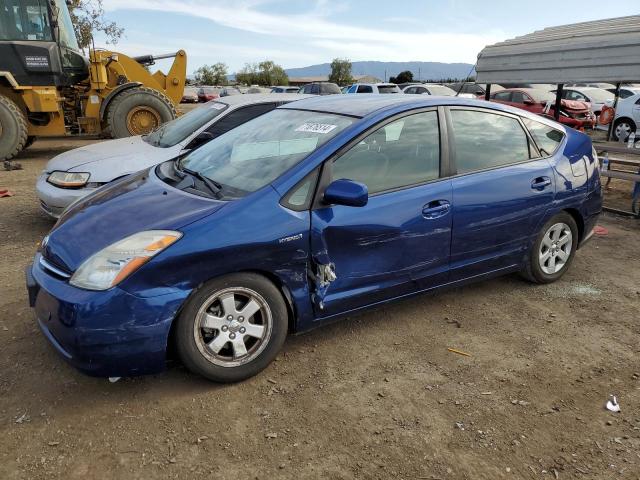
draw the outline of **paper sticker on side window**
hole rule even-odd
[[[300,132],[318,133],[322,134],[326,134],[330,132],[337,127],[337,125],[317,123],[305,123],[294,130]]]

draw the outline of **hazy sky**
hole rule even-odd
[[[104,0],[107,17],[125,28],[125,36],[114,49],[130,55],[149,53],[167,53],[184,47],[189,57],[189,74],[201,65],[223,61],[234,72],[248,62],[272,59],[286,68],[329,62],[335,57],[345,57],[352,60],[474,62],[478,53],[485,45],[550,26],[631,14],[635,12],[612,11],[611,5],[600,0],[564,1],[538,0],[532,2],[447,0],[374,0],[362,1],[346,0],[337,2],[325,0],[229,0],[222,2],[210,0]]]

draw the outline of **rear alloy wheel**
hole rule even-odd
[[[205,285],[189,300],[178,321],[176,333],[177,348],[181,358],[189,369],[214,381],[225,382],[239,381],[254,375],[267,366],[278,353],[286,337],[288,324],[287,309],[281,294],[275,286],[265,278],[254,274],[237,274],[214,280]]]
[[[169,98],[159,91],[145,87],[135,87],[123,91],[116,96],[108,106],[107,119],[107,129],[113,138],[120,138],[147,134],[154,130],[164,123],[173,119],[177,116],[175,107]]]
[[[16,104],[10,99],[4,96],[0,95],[0,160],[9,160],[13,158],[23,150],[27,142],[28,127],[26,119],[24,114]]]
[[[578,241],[578,232],[576,223],[572,216],[565,212],[561,212],[548,221],[541,230],[530,251],[528,262],[522,273],[525,278],[536,283],[550,283],[556,281],[566,272],[574,257]]]
[[[617,121],[614,127],[614,137],[619,141],[627,141],[631,133],[636,131],[636,126],[634,122],[630,120],[626,119],[622,119]]]

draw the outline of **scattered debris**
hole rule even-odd
[[[607,236],[609,232],[607,228],[598,225],[593,228],[593,233],[598,236]]]
[[[270,439],[274,439],[278,437],[277,433],[273,432],[272,432],[265,434],[265,438]]]
[[[485,392],[481,392],[481,395],[492,395],[493,392],[489,391]]]
[[[462,327],[461,322],[455,319],[450,319],[449,317],[445,317],[446,324],[447,323],[456,325],[457,328],[461,328]]]
[[[60,444],[60,442],[58,441],[52,441],[47,443],[49,444],[47,445],[52,446],[56,446]]]
[[[470,357],[471,355],[471,354],[461,351],[457,349],[451,348],[447,348],[448,351],[454,353],[464,356],[466,356]]]
[[[455,422],[455,427],[461,430],[465,430],[465,426],[463,422]]]
[[[29,417],[26,412],[20,416],[17,419],[16,417],[15,423],[20,424],[21,424],[26,421],[29,421]]]
[[[267,380],[268,382],[273,384],[277,384],[277,381],[273,379],[269,378],[267,378]]]
[[[613,412],[617,412],[616,413],[621,411],[616,396],[610,394],[610,398],[606,404],[606,409]]]
[[[14,193],[7,189],[0,189],[0,198],[6,197],[10,197],[14,195]]]
[[[8,161],[10,160],[5,160],[4,163],[4,169],[7,171],[18,170],[22,170],[23,168],[21,164],[16,162]]]
[[[110,383],[114,383],[118,382],[121,378],[122,377],[109,377],[109,381]]]

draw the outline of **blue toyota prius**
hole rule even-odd
[[[175,350],[187,368],[217,382],[237,381],[255,375],[275,358],[289,332],[301,332],[360,310],[421,292],[516,271],[536,283],[554,282],[567,271],[578,249],[590,236],[603,204],[597,158],[588,136],[549,120],[508,106],[466,99],[404,95],[324,96],[290,103],[243,124],[186,155],[122,179],[71,205],[45,239],[27,272],[28,294],[42,332],[59,353],[78,369],[95,376],[116,377],[154,373],[164,369],[169,350]]]

